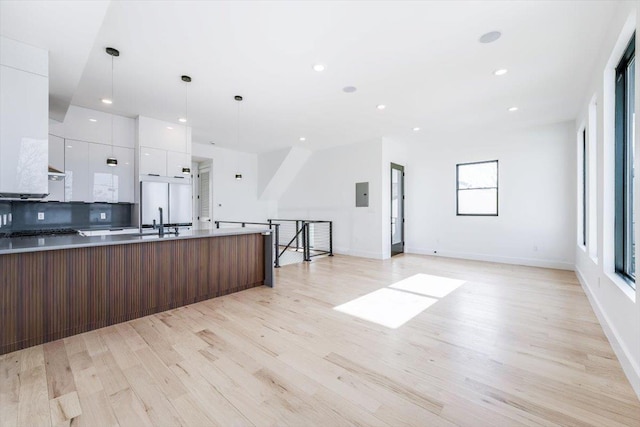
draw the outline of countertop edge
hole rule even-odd
[[[196,230],[184,232],[178,235],[150,236],[126,235],[86,236],[71,236],[77,242],[62,244],[63,243],[56,244],[56,240],[62,241],[63,236],[52,236],[44,238],[31,237],[24,247],[1,249],[3,238],[0,238],[0,255],[8,255],[34,252],[94,247],[120,245],[142,243],[159,242],[203,238],[210,238],[251,234],[259,234],[270,232],[269,228],[261,229],[233,228],[226,229],[204,230]],[[29,245],[30,240],[34,242]],[[39,243],[40,238],[43,243]]]

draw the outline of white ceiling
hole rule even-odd
[[[618,1],[412,1],[296,2],[112,1],[101,25],[98,31],[79,83],[72,91],[72,104],[132,116],[143,115],[174,122],[184,114],[184,86],[179,77],[186,73],[194,79],[189,86],[189,121],[194,129],[194,141],[258,153],[299,144],[313,149],[383,137],[420,140],[446,129],[519,127],[574,119],[584,94],[590,69]],[[51,20],[66,16],[65,25],[33,27],[23,37],[18,29],[39,13],[26,1],[12,7],[25,12],[2,20],[2,35],[10,24],[13,39],[30,36],[28,42],[46,47],[57,31],[77,33],[66,49],[51,48],[51,60],[76,64],[86,59],[85,44],[89,42],[84,19],[87,14],[99,15],[99,7],[92,9],[88,1],[60,7]],[[110,94],[110,57],[103,51],[108,45],[120,50],[121,56],[115,59],[115,103],[109,108],[99,101]],[[477,43],[481,34],[498,29],[504,36],[492,44]],[[51,88],[65,87],[66,74],[52,71]],[[232,97],[238,93],[245,98],[240,107],[240,142],[237,141],[237,103]],[[328,67],[322,74],[314,71],[311,66],[319,61]],[[508,74],[498,78],[491,73],[497,68],[508,68]],[[341,91],[349,84],[359,89],[351,95]],[[513,105],[520,107],[517,113],[506,112]],[[381,103],[388,107],[382,112],[375,107]],[[422,127],[422,132],[412,132],[414,126]]]

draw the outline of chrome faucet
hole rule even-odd
[[[164,233],[163,212],[163,211],[162,207],[159,207],[159,217],[160,223],[158,227],[158,235],[163,237]]]

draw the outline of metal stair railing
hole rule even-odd
[[[239,225],[244,228],[248,225],[265,226],[274,231],[274,267],[277,268],[281,267],[281,258],[287,254],[299,253],[302,249],[302,260],[308,262],[314,257],[325,255],[333,256],[333,221],[317,220],[283,219],[269,219],[268,222],[226,221],[214,221],[217,229],[219,229],[221,224]],[[280,245],[281,237],[289,241],[284,245]],[[289,223],[292,227],[284,227]],[[284,260],[285,263],[292,263]]]
[[[268,219],[269,223],[278,223],[283,225],[287,223],[295,223],[295,233],[289,242],[280,253],[280,257],[288,250],[293,248],[293,242],[296,241],[295,248],[296,252],[300,250],[300,240],[302,240],[303,260],[308,262],[313,257],[324,255],[333,256],[333,226],[332,221],[316,220],[284,219]],[[326,224],[326,231],[324,234],[320,229],[320,233],[316,233],[316,226],[321,226]],[[324,236],[327,242],[323,242]],[[327,245],[323,247],[322,243]]]

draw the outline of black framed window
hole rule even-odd
[[[582,132],[582,243],[586,248],[587,242],[587,156],[586,133],[586,128]]]
[[[615,83],[615,241],[615,269],[617,273],[626,278],[631,287],[635,289],[635,249],[633,195],[634,187],[634,170],[635,110],[635,33],[616,68]]]
[[[498,216],[498,160],[458,164],[456,164],[456,204],[458,216]]]

